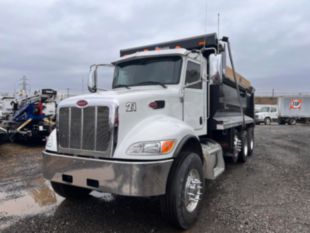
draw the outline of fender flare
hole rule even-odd
[[[194,147],[194,151],[198,154],[202,161],[203,163],[203,154],[202,150],[201,145],[197,137],[193,135],[186,135],[186,136],[182,138],[182,139],[178,144],[174,152],[173,156],[174,158],[178,158],[178,156],[183,149],[187,149],[187,147],[192,145]]]

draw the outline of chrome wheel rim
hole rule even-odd
[[[185,185],[185,198],[184,203],[185,201],[185,207],[188,212],[192,212],[195,211],[201,198],[202,192],[202,188],[203,188],[201,179],[199,173],[196,169],[192,169],[188,174]]]
[[[241,146],[241,141],[236,134],[235,136],[234,134],[234,157],[236,157],[237,159],[239,152],[240,152],[242,147],[241,148],[242,144]]]
[[[247,143],[244,143],[244,149],[243,147],[244,155],[246,158],[248,154],[248,147]]]

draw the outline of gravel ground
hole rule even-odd
[[[187,232],[299,232],[310,232],[310,127],[301,125],[293,126],[284,126],[272,125],[256,127],[256,147],[253,155],[246,164],[227,164],[227,171],[217,180],[207,182],[207,192],[204,198],[202,211],[198,222]],[[179,232],[168,224],[160,217],[159,203],[157,199],[126,198],[115,198],[111,195],[94,192],[89,199],[81,201],[73,201],[65,200],[54,194],[49,185],[41,176],[41,146],[33,147],[10,144],[0,145],[0,231],[5,232],[129,232]]]

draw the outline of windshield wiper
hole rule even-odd
[[[128,85],[122,84],[118,84],[120,85],[115,85],[114,88],[123,87],[128,88],[126,89],[130,89],[130,87]]]
[[[143,82],[135,84],[135,85],[139,85],[150,84],[159,85],[163,87],[163,88],[167,88],[167,86],[163,83],[156,81],[146,81],[144,82]]]

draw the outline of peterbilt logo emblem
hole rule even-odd
[[[87,107],[88,103],[86,100],[81,100],[77,101],[76,105],[80,108],[83,108]]]
[[[301,109],[302,103],[302,99],[301,99],[295,98],[297,99],[291,99],[290,104],[290,109]]]

